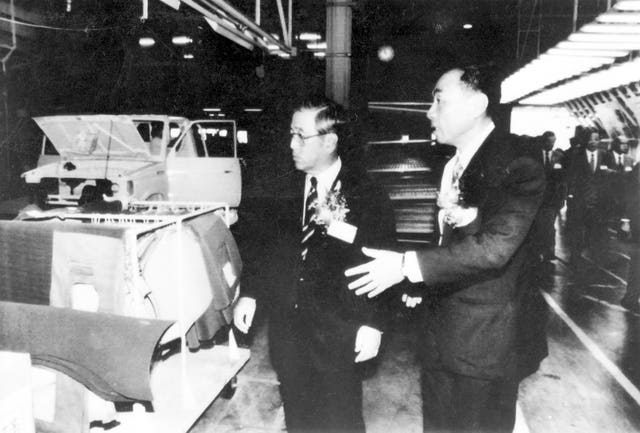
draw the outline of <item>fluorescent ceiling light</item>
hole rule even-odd
[[[631,51],[640,50],[640,41],[635,43],[633,42],[626,42],[624,43],[620,42],[616,43],[608,42],[582,42],[564,41],[557,44],[556,47],[563,49],[590,50],[622,50]]]
[[[558,55],[542,54],[539,59],[549,60],[555,63],[571,63],[580,62],[584,64],[603,64],[610,63],[615,61],[615,57],[596,56],[582,57],[576,58],[575,56],[567,55]]]
[[[327,57],[326,56],[326,52],[315,52],[313,53],[314,57],[323,58]]]
[[[140,46],[145,48],[150,47],[155,45],[155,40],[151,37],[141,37],[139,40],[139,44]]]
[[[562,56],[581,57],[587,57],[591,58],[596,57],[623,57],[629,55],[628,51],[622,50],[584,50],[576,49],[556,48],[552,48],[547,51],[547,54],[554,55]]]
[[[287,59],[291,58],[291,55],[288,53],[284,52],[280,52],[276,54],[279,56],[279,57]]]
[[[624,11],[640,11],[640,1],[628,0],[623,0],[621,1],[617,1],[613,8],[617,10]]]
[[[630,69],[621,67],[636,61],[615,64],[616,59],[631,58],[632,52],[640,50],[640,13],[618,12],[622,10],[629,11],[640,11],[640,0],[619,0],[612,11],[601,14],[594,22],[585,25],[577,32],[570,35],[567,40],[561,42],[521,68],[502,82],[502,102],[510,102],[523,98],[522,103],[550,105],[569,100],[576,97],[613,87],[618,83],[624,84],[633,81],[638,81],[640,76],[640,66],[634,67],[635,78],[631,78]]]
[[[318,50],[326,50],[327,48],[327,43],[325,42],[316,42],[314,43],[308,43],[307,46],[308,49],[313,50],[317,49]]]
[[[244,111],[247,112],[261,112],[264,111],[260,108],[245,108]]]
[[[469,23],[465,24],[463,26],[464,29],[472,29],[473,27],[473,25]]]
[[[597,33],[587,33],[579,32],[573,34],[569,36],[568,40],[578,42],[602,42],[625,43],[629,42],[636,43],[640,42],[640,33],[634,34],[619,34]]]
[[[636,23],[640,23],[640,13],[636,13],[630,12],[626,13],[622,12],[610,12],[599,15],[595,20],[602,23],[630,23],[628,24]]]
[[[183,55],[183,58],[186,59],[193,59],[194,57],[194,55],[190,53],[187,53]]]
[[[275,51],[280,49],[280,47],[278,45],[274,44],[267,44],[267,49],[270,51]]]
[[[308,41],[316,41],[321,39],[321,35],[317,33],[311,33],[305,32],[300,34],[298,38],[299,40]]]
[[[182,45],[187,45],[193,42],[192,38],[188,36],[180,35],[182,36],[176,36],[172,37],[172,43],[175,45],[184,46]]]
[[[579,31],[586,33],[594,33],[617,34],[633,34],[637,35],[640,34],[640,26],[632,24],[619,24],[599,23],[594,24],[588,24],[581,27]]]
[[[222,110],[219,108],[203,108],[203,111],[208,112],[219,112]]]
[[[605,70],[588,75],[567,83],[544,91],[536,95],[524,99],[520,102],[524,104],[541,105],[553,105],[564,102],[583,96],[606,90],[637,81],[640,74],[640,58],[636,60],[617,65]]]

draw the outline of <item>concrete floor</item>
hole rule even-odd
[[[569,268],[562,233],[559,229],[557,256],[548,269],[549,285],[543,288],[549,307],[548,341],[550,353],[536,373],[521,383],[519,400],[520,414],[516,431],[537,433],[558,432],[640,432],[640,340],[640,317],[618,306],[625,289],[625,279],[628,266],[627,244],[612,238],[605,255],[597,264],[584,257],[579,271]],[[422,423],[420,406],[419,375],[413,349],[417,343],[411,313],[396,319],[394,328],[385,334],[386,343],[377,372],[364,382],[364,415],[368,433],[420,432]],[[217,399],[191,429],[192,433],[219,432],[280,432],[285,430],[282,407],[277,388],[277,380],[267,357],[266,324],[262,321],[256,327],[250,346],[252,355],[250,361],[240,373],[236,395],[231,400]],[[244,262],[257,259],[248,251]]]

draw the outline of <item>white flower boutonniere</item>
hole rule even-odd
[[[333,189],[329,191],[322,202],[316,202],[311,206],[315,209],[315,213],[312,219],[317,224],[323,228],[323,233],[352,244],[357,231],[357,227],[347,223],[347,215],[350,211],[346,198],[341,191],[341,183],[339,180]]]
[[[345,222],[350,211],[347,204],[347,200],[341,192],[341,183],[339,180],[333,189],[328,192],[322,202],[315,201],[312,206],[315,210],[315,214],[312,218],[317,224],[329,227],[332,222]]]
[[[438,205],[441,209],[443,221],[453,227],[457,228],[466,226],[475,220],[478,214],[478,207],[471,207],[460,205],[458,194],[453,192],[446,197],[440,196],[438,198]]]

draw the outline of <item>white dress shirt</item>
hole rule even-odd
[[[317,187],[316,187],[319,203],[323,202],[337,177],[341,169],[342,165],[340,157],[339,156],[334,163],[325,170],[317,175],[306,174],[304,195],[305,199],[303,202],[303,209],[301,223],[304,224],[306,211],[305,206],[307,196],[311,187],[311,183],[310,181],[311,177],[315,177],[317,181]]]
[[[494,123],[490,122],[477,136],[461,149],[456,152],[456,156],[450,159],[444,167],[439,195],[441,197],[449,197],[457,193],[458,184],[452,182],[453,169],[457,158],[462,166],[461,176],[466,169],[478,150],[495,127]],[[420,270],[417,259],[417,255],[415,251],[407,251],[404,258],[403,273],[411,282],[420,282],[424,280]],[[440,232],[443,233],[444,215],[441,210],[438,214],[438,220],[440,228]]]
[[[587,161],[589,165],[592,172],[595,172],[597,169],[599,161],[598,160],[598,154],[597,150],[592,151],[586,150],[587,156]]]

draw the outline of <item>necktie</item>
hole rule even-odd
[[[315,203],[318,199],[317,188],[317,179],[314,177],[310,177],[310,187],[305,202],[305,214],[304,223],[302,229],[302,237],[301,244],[302,248],[301,255],[302,260],[305,260],[308,250],[307,242],[315,232],[316,225],[312,218],[315,212]]]
[[[457,191],[459,191],[459,180],[464,170],[464,167],[463,167],[461,162],[459,156],[456,154],[453,165],[452,174],[451,180],[453,189]]]
[[[596,169],[595,164],[595,160],[594,155],[591,151],[589,154],[589,163],[591,170],[592,173],[595,173]]]
[[[543,163],[545,167],[548,165],[549,159],[548,155],[548,151],[544,150],[543,151]]]

